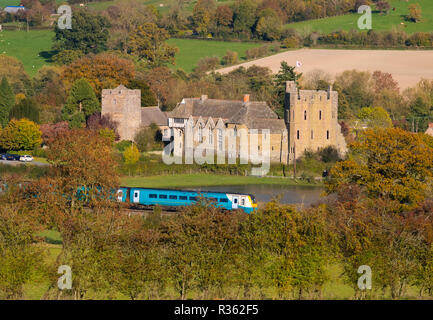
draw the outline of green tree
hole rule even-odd
[[[276,75],[275,74],[274,82],[279,103],[279,107],[277,113],[280,117],[284,117],[284,105],[285,101],[286,83],[288,81],[295,81],[296,84],[299,85],[299,80],[303,73],[297,73],[295,70],[295,66],[290,66],[284,61],[280,64],[280,69]]]
[[[9,120],[9,114],[11,110],[15,103],[15,97],[6,77],[3,77],[0,86],[0,124],[3,128],[4,127],[6,126]]]
[[[22,100],[12,108],[10,112],[9,117],[10,120],[15,119],[19,119],[26,118],[36,123],[39,123],[39,109],[34,99],[30,98],[26,98]]]
[[[86,54],[89,53],[98,53],[105,50],[109,34],[108,29],[110,25],[107,19],[101,15],[94,15],[85,11],[75,11],[72,17],[72,29],[59,29],[56,23],[55,26],[55,41],[53,45],[53,49],[61,51],[66,50],[79,50]]]
[[[123,153],[125,165],[135,165],[138,161],[140,157],[140,153],[136,145],[135,144],[131,144],[128,148],[127,147]]]
[[[236,4],[234,8],[233,23],[233,27],[235,32],[244,33],[250,34],[254,25],[256,22],[256,15],[257,5],[255,1],[249,0],[241,0]]]
[[[0,138],[0,147],[6,150],[32,150],[38,146],[42,143],[41,132],[39,126],[32,121],[25,119],[18,120],[11,120],[7,126],[1,131]]]
[[[52,57],[53,62],[58,65],[67,65],[78,59],[83,57],[84,55],[82,51],[78,50],[62,50],[62,51],[58,53]]]
[[[62,119],[68,121],[71,127],[81,127],[85,122],[86,118],[96,112],[100,111],[100,105],[92,88],[86,79],[82,78],[74,82],[74,84],[71,89],[69,96],[62,110]]]
[[[392,127],[392,121],[389,115],[386,111],[386,110],[381,107],[365,107],[360,110],[360,111],[358,115],[358,118],[366,123],[368,127],[373,128],[388,128]]]
[[[133,79],[131,80],[130,80],[127,87],[131,89],[140,89],[141,93],[141,105],[142,107],[153,106],[157,105],[157,103],[155,95],[150,88],[146,81],[137,79]]]
[[[128,51],[151,66],[160,66],[167,63],[174,64],[175,59],[175,55],[178,49],[167,44],[166,42],[169,38],[168,32],[164,29],[159,27],[154,23],[145,23],[140,26],[132,33],[130,35],[128,42]]]
[[[273,41],[274,40],[278,40],[280,37],[282,25],[280,18],[274,10],[270,8],[267,8],[260,12],[259,18],[255,29],[258,35],[265,40]]]
[[[426,100],[421,97],[417,97],[410,107],[410,113],[408,118],[412,123],[414,132],[424,132],[427,128],[429,120],[433,119],[433,105],[429,104]]]
[[[44,257],[46,257],[46,250],[41,246],[35,245],[38,241],[35,236],[36,232],[40,231],[36,222],[37,220],[31,211],[16,205],[9,205],[4,199],[0,199],[1,204],[0,207],[0,297],[3,299],[18,299],[23,298],[23,293],[24,285],[32,283],[40,283],[46,273],[46,266],[44,262]]]

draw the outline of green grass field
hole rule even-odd
[[[181,187],[195,187],[231,185],[263,184],[293,185],[300,186],[323,186],[319,183],[315,184],[309,184],[303,181],[295,180],[287,178],[267,178],[248,176],[234,176],[226,175],[204,174],[179,174],[175,175],[162,175],[143,177],[123,177],[121,181],[123,185],[134,187],[172,188]]]
[[[0,32],[0,54],[4,54],[18,58],[24,65],[25,69],[31,77],[33,76],[39,68],[48,63],[47,60],[52,44],[52,39],[54,35],[53,31],[49,30],[32,30],[28,32],[24,31],[6,31]]]
[[[36,73],[38,69],[44,65],[49,64],[49,56],[54,35],[53,31],[49,30],[31,30],[27,33],[25,30],[17,31],[6,31],[0,32],[0,54],[4,54],[17,57],[24,65],[26,71],[32,76]],[[245,43],[188,39],[169,39],[169,43],[179,48],[179,52],[176,56],[176,64],[173,68],[181,68],[187,72],[191,72],[198,60],[207,56],[217,56],[221,58],[226,54],[227,50],[238,51],[239,59],[244,59],[246,49],[261,45],[257,43]]]
[[[377,31],[390,30],[393,28],[399,28],[410,34],[417,32],[433,32],[433,0],[394,0],[390,1],[391,9],[388,14],[384,15],[374,12],[372,18],[372,28]],[[357,29],[357,22],[361,15],[356,13],[346,15],[306,21],[288,24],[285,25],[285,28],[292,28],[297,30],[304,34],[307,34],[313,31],[328,33],[339,30],[344,30],[348,31],[352,29]],[[419,3],[422,8],[422,21],[418,23],[409,22],[405,20],[405,17],[408,13],[408,6],[413,3]],[[392,7],[397,10],[392,11]]]
[[[215,56],[221,58],[225,55],[228,50],[237,52],[240,60],[245,60],[245,51],[251,48],[261,46],[261,43],[231,42],[189,39],[169,39],[168,43],[179,48],[179,51],[176,56],[176,63],[175,68],[179,68],[190,73],[200,58]]]

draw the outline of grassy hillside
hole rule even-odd
[[[51,49],[54,33],[50,30],[31,30],[28,32],[24,31],[4,31],[0,33],[0,54],[4,54],[17,57],[21,61],[22,61],[27,72],[32,76],[36,73],[38,69],[44,65],[49,63],[49,53]],[[199,59],[206,56],[214,56],[223,57],[228,50],[236,51],[241,59],[245,56],[245,51],[249,48],[262,45],[257,43],[238,43],[218,41],[212,41],[189,39],[170,39],[169,43],[179,48],[179,51],[176,57],[176,64],[175,68],[181,68],[187,72],[191,72]]]
[[[198,60],[203,57],[216,56],[222,58],[226,53],[229,50],[237,52],[240,59],[241,60],[245,59],[245,51],[253,47],[257,47],[263,45],[260,43],[250,43],[215,41],[188,39],[171,39],[167,41],[172,45],[176,46],[180,50],[176,56],[176,68],[180,68],[187,72],[191,72]]]
[[[410,34],[417,32],[433,32],[433,0],[394,0],[390,2],[391,8],[395,8],[395,12],[391,9],[388,14],[383,15],[373,11],[372,24],[373,30],[391,30],[393,27],[400,28]],[[338,30],[346,30],[357,29],[357,21],[361,15],[355,13],[346,15],[306,21],[296,23],[286,24],[284,28],[292,28],[307,33],[314,31],[325,33],[329,33]],[[405,17],[408,13],[408,6],[413,3],[419,3],[422,8],[422,21],[418,23],[409,22],[405,20]]]
[[[10,56],[14,56],[23,62],[26,71],[32,76],[36,73],[38,69],[47,63],[48,54],[51,49],[54,33],[49,30],[31,30],[30,32],[22,31],[4,31],[0,33],[0,54],[5,54]]]

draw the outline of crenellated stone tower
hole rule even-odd
[[[114,89],[102,89],[102,106],[101,115],[109,114],[112,120],[118,122],[118,131],[121,140],[134,140],[135,135],[140,128],[142,123],[141,100],[141,92],[139,89],[131,90],[122,85],[121,85]]]
[[[344,155],[348,151],[344,137],[341,132],[341,128],[338,122],[338,93],[332,90],[332,85],[327,91],[319,90],[298,90],[295,81],[289,81],[286,83],[285,106],[285,121],[289,135],[289,161],[299,157],[307,150],[315,151],[328,146],[333,146],[339,151],[340,155]]]

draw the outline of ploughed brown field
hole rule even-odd
[[[334,76],[339,73],[344,71],[353,69],[373,72],[377,70],[385,72],[391,73],[402,89],[416,85],[422,78],[427,79],[433,79],[433,50],[418,51],[398,50],[341,50],[319,49],[302,49],[298,50],[283,52],[278,54],[237,65],[216,70],[221,73],[226,73],[240,66],[249,67],[253,65],[257,65],[263,67],[268,67],[275,73],[279,70],[281,61],[285,61],[290,65],[296,65],[296,61],[300,61],[303,65],[295,70],[304,73],[317,69],[325,71]]]

